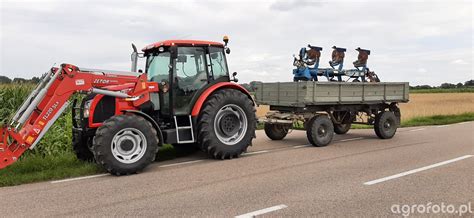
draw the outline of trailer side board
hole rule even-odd
[[[303,107],[307,105],[347,104],[367,104],[393,102],[409,102],[409,83],[403,82],[360,83],[328,82],[322,82],[306,81],[304,82],[291,82],[261,83],[256,86],[255,98],[257,104],[268,105],[282,106]]]

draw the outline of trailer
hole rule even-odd
[[[409,82],[382,82],[378,83],[356,82],[351,83],[339,82],[300,81],[296,82],[256,83],[255,102],[259,105],[270,105],[270,110],[265,117],[259,118],[259,122],[264,123],[264,129],[267,136],[273,140],[282,140],[296,124],[301,125],[306,131],[308,140],[313,146],[321,147],[330,144],[334,134],[346,134],[350,129],[352,124],[364,124],[373,125],[376,135],[382,139],[393,138],[400,123],[401,114],[398,104],[409,102]]]

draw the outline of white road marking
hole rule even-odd
[[[294,149],[306,147],[312,147],[312,145],[308,144],[304,145],[301,145],[293,146]]]
[[[438,125],[434,127],[438,128],[441,128],[450,126],[452,125]]]
[[[52,181],[49,183],[53,184],[67,182],[81,180],[94,178],[106,176],[111,174],[97,174],[99,175],[95,175],[80,177],[72,178],[68,179]]]
[[[461,125],[469,123],[470,122],[465,121],[467,122],[462,122],[456,124]]]
[[[397,174],[379,179],[374,180],[367,182],[364,183],[364,185],[372,185],[390,180],[405,176],[412,174],[430,169],[444,165],[448,164],[465,159],[472,157],[474,156],[472,155],[467,155],[445,161],[437,163],[427,166],[408,171]]]
[[[415,129],[409,130],[410,132],[421,131],[427,129],[425,128],[418,128],[420,129]]]
[[[351,138],[347,139],[339,140],[339,142],[344,142],[357,140],[364,139],[364,137],[358,137],[356,138]]]
[[[242,154],[241,156],[254,155],[255,154],[266,153],[270,151],[266,150],[262,150],[260,151],[250,152]]]
[[[236,216],[234,217],[237,218],[247,218],[256,217],[256,216],[268,213],[282,209],[286,208],[289,206],[282,204],[280,205],[279,205],[263,209],[259,210],[244,214]]]
[[[188,161],[176,163],[163,165],[160,166],[158,166],[163,168],[168,167],[177,166],[182,165],[194,163],[200,162],[206,160],[204,159],[200,159],[198,160]]]

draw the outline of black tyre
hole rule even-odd
[[[328,117],[327,115],[317,115],[311,119],[308,124],[307,127],[306,131],[308,140],[313,146],[320,147],[327,146],[332,140],[334,133],[334,127],[332,122]]]
[[[255,136],[256,120],[255,109],[252,101],[246,94],[234,89],[223,89],[215,92],[207,99],[203,106],[198,119],[198,142],[202,150],[207,153],[212,157],[218,159],[228,159],[240,156],[241,153],[246,151],[248,146],[251,145],[252,140]]]
[[[340,124],[333,123],[334,128],[334,132],[337,134],[345,134],[350,130],[351,126],[351,124],[355,118],[355,114],[353,112],[345,111],[334,111],[333,114],[334,118],[340,122]]]
[[[350,122],[349,124],[333,124],[334,128],[334,132],[337,134],[345,134],[350,130],[351,126]]]
[[[125,175],[135,173],[140,171],[146,167],[155,160],[159,142],[156,131],[152,124],[142,117],[131,114],[126,114],[112,117],[105,121],[102,126],[97,129],[93,142],[93,150],[96,161],[105,169],[110,173],[116,175]]]
[[[266,134],[270,139],[275,140],[281,140],[286,137],[287,134],[291,125],[279,124],[275,124],[265,123],[264,128],[264,130]]]
[[[393,112],[387,111],[382,111],[375,116],[374,129],[377,136],[382,139],[387,139],[392,138],[395,134],[397,130],[399,123],[398,124],[398,119]]]
[[[92,143],[93,137],[82,136],[82,132],[73,130],[72,135],[72,144],[73,150],[76,156],[79,160],[86,161],[90,162],[94,160],[94,155],[90,149],[92,147]]]

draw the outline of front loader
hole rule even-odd
[[[188,40],[170,40],[158,42],[145,47],[139,54],[135,47],[132,56],[132,72],[124,72],[83,68],[68,64],[62,64],[57,68],[53,68],[43,76],[41,81],[12,118],[8,125],[0,129],[0,169],[12,164],[28,149],[33,149],[43,136],[68,106],[74,93],[86,95],[81,101],[72,100],[73,134],[72,147],[78,158],[85,161],[95,161],[110,173],[116,175],[124,175],[139,172],[154,161],[158,149],[164,144],[187,144],[197,146],[214,158],[219,159],[227,159],[238,157],[247,149],[255,135],[256,120],[254,103],[249,93],[241,86],[236,83],[235,73],[230,77],[225,55],[231,51],[227,47],[228,38],[224,37],[224,44],[210,41]],[[136,73],[138,57],[146,58],[146,68],[144,73]]]

